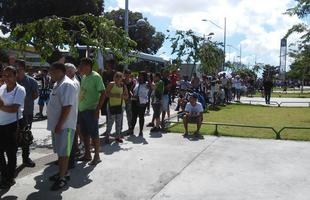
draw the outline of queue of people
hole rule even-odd
[[[83,58],[77,67],[70,63],[66,63],[64,59],[60,59],[51,65],[49,73],[44,71],[41,77],[42,81],[40,93],[37,81],[26,74],[25,61],[21,60],[16,60],[13,66],[6,67],[3,72],[3,78],[4,82],[0,89],[0,128],[1,136],[0,145],[1,188],[9,188],[15,183],[16,157],[18,146],[16,140],[16,133],[18,128],[26,128],[31,129],[34,110],[34,101],[39,97],[40,110],[36,117],[43,117],[43,106],[47,103],[47,128],[51,133],[53,141],[54,152],[58,154],[58,171],[48,179],[52,181],[51,190],[59,190],[65,187],[70,179],[69,169],[74,168],[76,161],[86,162],[90,165],[95,166],[101,162],[100,153],[99,115],[106,115],[107,126],[104,134],[105,142],[109,143],[113,140],[118,143],[123,143],[124,137],[136,135],[140,138],[144,136],[145,117],[152,107],[153,111],[152,121],[146,126],[151,127],[151,132],[159,132],[165,128],[165,119],[170,117],[170,106],[177,97],[177,105],[176,110],[182,112],[185,132],[184,137],[188,136],[188,123],[197,123],[197,129],[193,135],[200,136],[200,129],[203,119],[203,113],[207,107],[215,108],[219,104],[228,103],[234,100],[240,101],[242,86],[245,82],[239,76],[229,77],[224,74],[212,77],[204,76],[200,79],[195,73],[190,81],[187,75],[179,81],[176,75],[166,70],[159,73],[151,74],[143,71],[139,72],[137,77],[128,69],[123,72],[114,71],[115,64],[113,60],[107,62],[106,69],[101,74],[93,70],[94,62],[89,58]],[[23,153],[23,165],[34,168],[35,164],[30,158],[29,146],[21,146]],[[125,112],[129,129],[123,134],[123,118]],[[139,127],[139,132],[135,134],[135,128],[138,121]],[[112,128],[114,124],[116,132],[112,136]],[[92,147],[95,151],[92,156]],[[270,97],[266,101],[270,102]]]

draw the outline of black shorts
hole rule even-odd
[[[87,110],[79,113],[79,122],[81,133],[87,136],[89,136],[93,139],[98,139],[99,137],[99,130],[98,119],[95,119],[95,110]]]
[[[153,112],[153,117],[156,118],[160,118],[161,112],[161,104],[159,103],[153,103],[152,105],[154,113]]]

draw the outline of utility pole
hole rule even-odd
[[[227,31],[226,26],[226,16],[224,19],[224,54],[223,67],[222,71],[226,70],[225,69],[226,55],[226,29]]]

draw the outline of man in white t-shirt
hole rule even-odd
[[[185,132],[184,136],[188,136],[188,123],[196,123],[197,125],[197,129],[194,134],[194,135],[199,136],[200,133],[199,133],[203,119],[203,112],[204,110],[202,104],[197,101],[198,97],[199,96],[195,93],[194,93],[190,95],[189,101],[186,106],[185,109],[185,113],[186,113],[183,118],[184,128],[185,128]]]
[[[50,181],[55,181],[51,188],[53,191],[61,189],[67,185],[67,181],[69,177],[67,170],[68,170],[68,164],[69,156],[71,152],[77,120],[77,89],[74,83],[70,78],[65,75],[66,71],[65,65],[61,63],[53,63],[51,67],[51,75],[52,79],[56,82],[53,88],[47,108],[48,124],[47,129],[52,132],[54,149],[58,156],[58,160],[59,172],[56,174],[50,177]]]

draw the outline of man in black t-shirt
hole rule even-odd
[[[114,60],[110,60],[108,61],[107,61],[106,65],[106,69],[103,71],[102,76],[102,78],[105,86],[106,88],[108,84],[112,81],[113,81],[114,76],[115,72],[116,71],[112,69],[115,67],[115,62]]]
[[[269,78],[265,78],[263,84],[264,89],[265,99],[266,104],[270,104],[271,92],[273,87],[273,83],[271,79]]]

